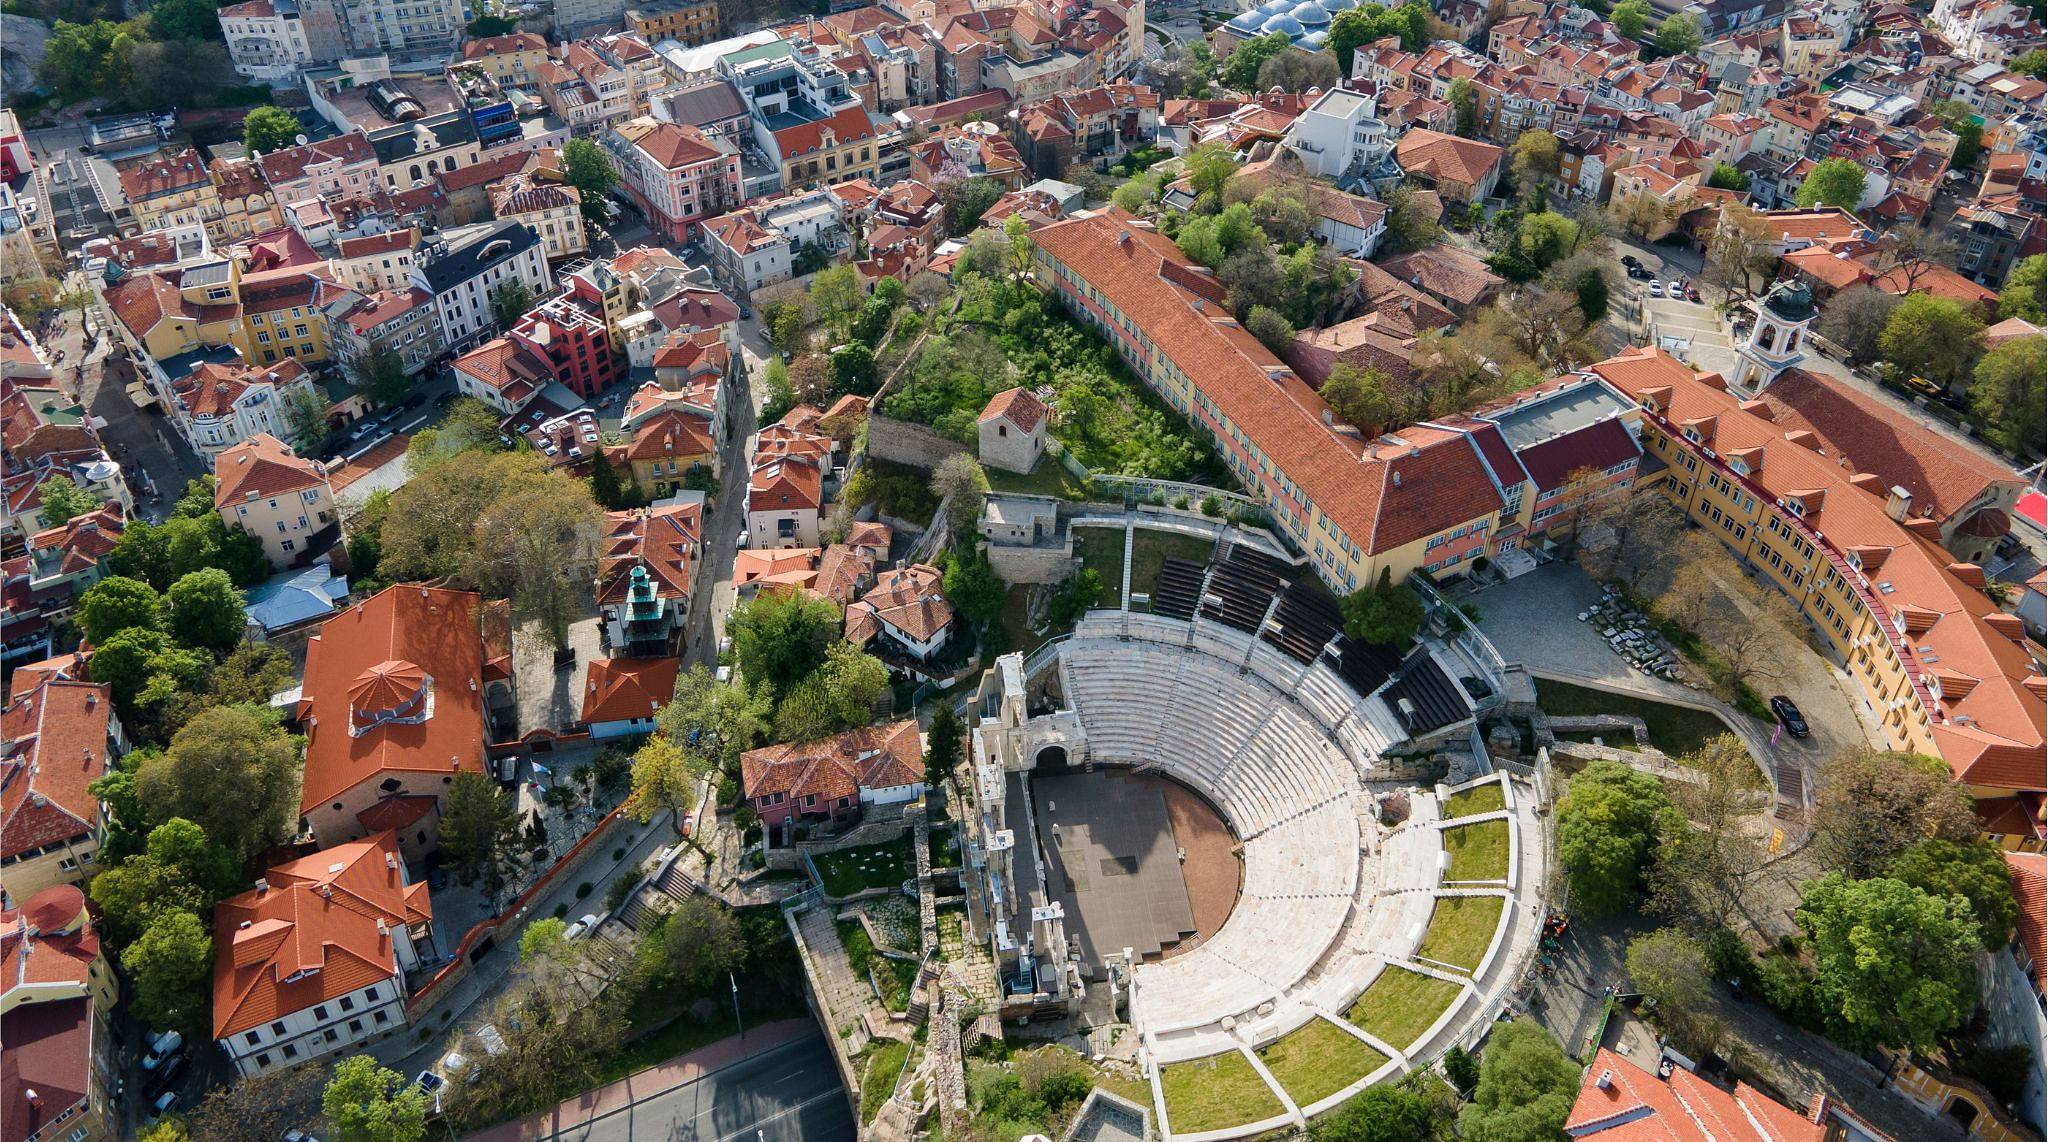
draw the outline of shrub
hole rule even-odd
[[[734,776],[726,775],[720,778],[717,789],[717,796],[720,803],[729,805],[737,802],[741,794],[740,782]]]
[[[640,879],[637,870],[622,873],[613,879],[607,890],[605,905],[607,912],[615,912],[630,898]]]
[[[1204,497],[1200,504],[1200,510],[1206,516],[1213,518],[1220,517],[1223,512],[1223,505],[1220,497],[1210,493]]]
[[[594,885],[590,882],[587,881],[580,883],[575,893],[575,897],[579,900],[587,898],[594,889]]]
[[[552,913],[555,919],[562,919],[566,917],[569,911],[569,907],[567,903],[558,903]]]

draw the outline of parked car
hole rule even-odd
[[[1684,283],[1677,280],[1673,280],[1668,282],[1666,287],[1668,296],[1673,299],[1683,299],[1684,295]]]
[[[1782,695],[1775,695],[1768,702],[1773,713],[1789,732],[1796,738],[1807,738],[1810,734],[1810,729],[1801,712],[1789,697]]]
[[[1907,382],[1908,386],[1930,397],[1940,397],[1944,390],[1938,385],[1926,378],[1918,376],[1909,377]]]
[[[425,394],[414,393],[406,398],[400,408],[407,409],[411,409],[419,407],[426,402]]]
[[[1641,265],[1640,260],[1631,254],[1623,254],[1620,259],[1620,263],[1625,266],[1633,268]]]
[[[744,528],[738,534],[736,539],[735,550],[743,549],[747,547],[748,533]]]
[[[167,1091],[157,1097],[151,1106],[150,1117],[153,1120],[159,1119],[176,1110],[181,1102],[179,1094],[174,1091]]]
[[[1651,280],[1648,286],[1648,293],[1651,298],[1660,298],[1664,297],[1664,288],[1661,281]]]
[[[156,1035],[151,1041],[142,1061],[142,1069],[146,1072],[154,1072],[169,1058],[175,1055],[182,1049],[184,1041],[181,1032],[170,1031]]]
[[[1654,273],[1639,264],[1627,268],[1626,272],[1628,277],[1633,280],[1646,281],[1654,280]]]
[[[1701,303],[1702,299],[1701,295],[1695,286],[1687,285],[1686,292],[1687,299],[1694,303]]]
[[[170,1056],[151,1077],[150,1087],[159,1090],[170,1088],[182,1074],[189,1056],[181,1053]]]
[[[424,1070],[418,1074],[415,1080],[416,1085],[423,1091],[431,1095],[441,1087],[444,1081],[441,1075],[431,1070]]]
[[[575,940],[580,939],[593,932],[600,919],[594,914],[587,914],[568,925],[564,932],[564,939],[569,940]]]

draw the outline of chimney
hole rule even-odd
[[[266,878],[258,878],[255,882],[255,889],[259,896],[266,894],[269,890],[270,886]]]
[[[1889,491],[1885,507],[1886,514],[1895,521],[1902,522],[1906,519],[1912,504],[1912,494],[1902,486],[1894,485]]]
[[[1613,1085],[1612,1074],[1611,1070],[1603,1070],[1600,1074],[1596,1081],[1596,1086],[1602,1090],[1607,1090],[1611,1089]]]

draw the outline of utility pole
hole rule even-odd
[[[741,1016],[736,980],[730,970],[728,975],[734,1007],[736,1023],[738,1026],[740,1038],[744,1038],[744,1025]]]

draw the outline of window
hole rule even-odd
[[[323,1005],[314,1007],[314,1013],[316,1018],[325,1021],[328,1017],[328,1013],[327,1008]]]
[[[260,1042],[260,1032],[256,1031],[251,1031],[246,1033],[245,1038],[246,1043],[251,1046],[256,1045]]]
[[[363,1022],[359,1019],[354,1019],[349,1022],[348,1027],[350,1032],[355,1035],[360,1035],[363,1031]]]
[[[260,1067],[268,1067],[270,1063],[270,1057],[268,1053],[259,1053],[254,1057],[256,1064]]]
[[[283,1047],[283,1058],[287,1060],[297,1059],[299,1053],[297,1049],[294,1045],[288,1044]]]
[[[354,1010],[354,1000],[350,997],[344,996],[338,1001],[342,1011],[346,1012]]]
[[[291,551],[295,549],[295,541],[289,539],[281,541],[281,549],[285,551]]]
[[[388,1022],[388,1016],[386,1012],[382,1010],[378,1010],[373,1013],[373,1020],[375,1024],[380,1025]]]

